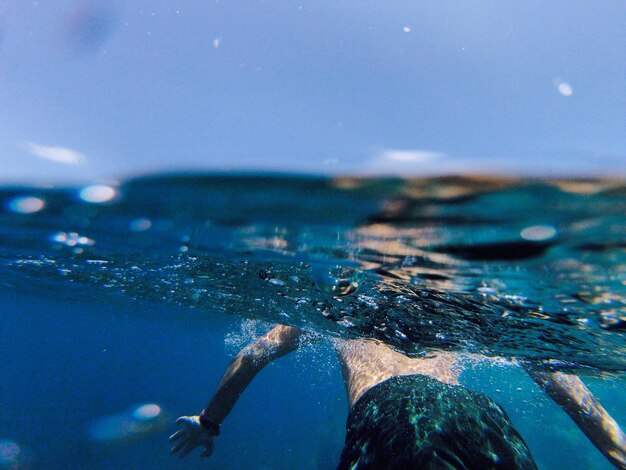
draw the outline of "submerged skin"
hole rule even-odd
[[[425,358],[410,358],[393,350],[384,344],[373,340],[343,340],[335,342],[335,348],[342,367],[342,372],[350,409],[363,394],[376,385],[394,376],[420,374],[428,376],[447,384],[458,385],[458,379],[462,370],[458,357],[452,353],[440,351],[433,353]]]
[[[546,392],[574,421],[587,437],[614,466],[622,469],[626,469],[626,436],[618,424],[602,406],[597,399],[577,376],[560,372],[542,370],[532,365],[524,365],[527,371],[536,384]]]
[[[201,420],[219,426],[230,412],[239,397],[255,376],[265,365],[282,356],[297,349],[308,338],[303,331],[289,326],[278,325],[268,333],[258,338],[239,352],[224,374],[211,400],[198,416],[181,417],[176,423],[183,427],[169,438],[173,443],[172,452],[184,456],[200,445],[204,448],[202,456],[208,457],[211,453],[214,435],[201,425]],[[457,385],[462,368],[458,355],[450,352],[437,351],[424,358],[410,358],[393,350],[384,344],[370,340],[335,340],[334,344],[341,366],[349,404],[350,410],[367,391],[393,377],[418,374],[432,378],[442,384]],[[525,368],[534,381],[558,404],[565,410],[579,427],[610,462],[618,468],[626,469],[626,436],[619,426],[586,387],[578,377],[557,372],[545,371],[534,365],[524,364]]]

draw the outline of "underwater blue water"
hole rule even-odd
[[[327,339],[268,365],[248,388],[223,426],[212,457],[202,462],[195,453],[183,460],[170,456],[168,439],[176,416],[200,412],[237,350],[276,322],[299,326],[329,337],[369,337],[381,339],[410,355],[420,355],[428,346],[489,355],[552,361],[555,366],[575,370],[618,422],[626,423],[624,368],[626,189],[621,181],[525,181],[506,179],[455,178],[427,180],[378,180],[257,177],[237,175],[168,175],[129,181],[119,186],[52,189],[13,187],[0,189],[0,407],[0,468],[209,468],[324,469],[336,466],[343,443],[347,405],[340,370]],[[461,382],[492,397],[506,409],[542,468],[612,468],[562,411],[517,368],[499,360],[468,367]]]

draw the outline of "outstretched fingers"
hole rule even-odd
[[[180,458],[182,458],[188,455],[196,446],[196,444],[191,442],[187,442],[180,452]]]
[[[172,442],[179,440],[185,436],[185,434],[184,430],[179,430],[173,434],[169,437],[169,441]]]
[[[202,427],[197,417],[183,416],[175,420],[180,429],[172,434],[168,439],[172,444],[170,452],[173,454],[177,454],[182,458],[186,456],[199,446],[204,446],[201,456],[206,457],[211,456],[212,450],[212,437]]]
[[[189,444],[189,440],[183,439],[185,440],[181,440],[172,446],[170,451],[172,454],[176,454],[179,452]]]

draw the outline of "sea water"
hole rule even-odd
[[[145,177],[114,184],[94,184],[71,188],[5,187],[0,189],[0,468],[190,468],[327,469],[338,464],[348,409],[340,372],[328,338],[375,338],[408,355],[418,357],[437,347],[460,352],[469,364],[460,382],[493,398],[505,408],[542,468],[612,468],[562,410],[547,398],[515,364],[520,360],[540,361],[581,376],[612,416],[626,427],[624,376],[626,365],[626,184],[619,180],[526,180],[513,178],[461,177],[421,179],[379,178],[324,178],[222,174],[188,174]],[[196,452],[183,460],[170,456],[168,438],[177,416],[199,413],[237,350],[277,322],[309,330],[320,339],[261,371],[225,422],[211,458],[202,462]]]

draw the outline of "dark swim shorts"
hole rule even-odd
[[[490,398],[461,386],[451,386],[424,375],[395,376],[368,390],[353,407],[348,417],[346,440],[339,465],[339,469],[499,469],[537,469],[536,465],[523,439],[513,427],[505,411]]]

